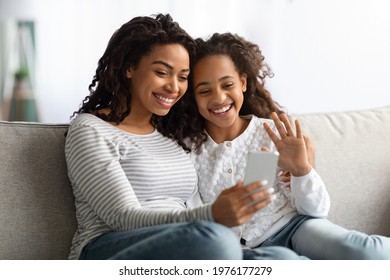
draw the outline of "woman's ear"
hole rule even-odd
[[[242,92],[245,93],[247,89],[247,78],[246,74],[243,74],[240,79],[242,84]]]
[[[130,79],[132,78],[133,70],[134,69],[130,68],[126,70],[126,77]]]

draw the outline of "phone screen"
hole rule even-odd
[[[244,185],[257,181],[268,180],[266,187],[272,187],[274,183],[276,175],[277,170],[278,158],[278,154],[273,152],[251,151],[248,155],[244,178]]]

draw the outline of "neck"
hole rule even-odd
[[[146,114],[140,114],[132,110],[130,114],[120,123],[119,124],[111,123],[113,125],[117,127],[118,128],[130,133],[137,134],[148,134],[154,131],[154,127],[151,122],[152,113]],[[110,110],[106,109],[103,109],[99,112],[103,113],[108,114]]]
[[[151,122],[151,115],[146,117],[135,114],[131,114],[125,118],[118,126],[118,128],[122,129],[128,132],[136,134],[148,134],[154,131],[154,127]]]
[[[232,125],[226,127],[222,127],[214,125],[210,123],[206,122],[206,130],[209,135],[213,140],[215,142],[218,144],[222,143],[226,141],[232,141],[244,132],[248,125],[250,121],[249,119],[244,119],[240,117]]]

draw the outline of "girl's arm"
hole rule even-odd
[[[280,137],[275,134],[267,123],[264,123],[264,127],[279,152],[279,167],[283,170],[290,172],[292,176],[291,181],[291,190],[293,195],[292,202],[295,206],[300,214],[322,217],[327,216],[330,206],[330,200],[324,184],[319,176],[310,163],[307,149],[299,121],[295,120],[296,130],[295,134],[288,119],[288,117],[283,113],[280,118],[274,112],[271,116],[279,133]]]

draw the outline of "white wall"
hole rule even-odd
[[[0,19],[32,19],[36,21],[37,53],[37,87],[35,92],[43,122],[67,122],[73,111],[77,110],[81,101],[88,93],[88,87],[100,58],[112,33],[124,23],[136,15],[149,15],[159,12],[168,12],[193,36],[205,36],[215,32],[230,31],[241,35],[261,45],[266,58],[276,76],[268,81],[268,85],[275,99],[292,112],[337,111],[376,107],[390,104],[390,51],[390,16],[390,4],[385,0],[204,0],[191,1],[187,0],[45,0],[0,0]]]

